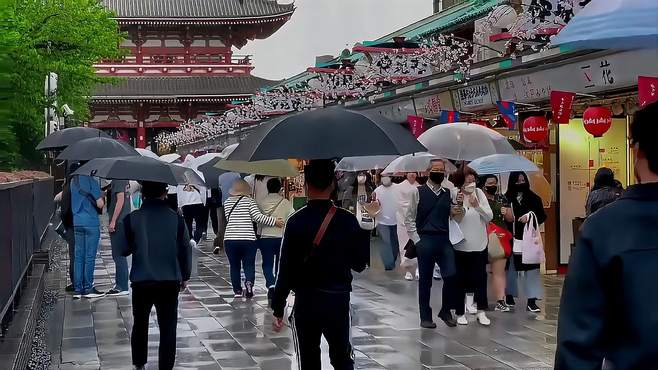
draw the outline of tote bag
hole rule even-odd
[[[512,249],[511,242],[513,238],[512,234],[507,230],[493,223],[489,223],[487,228],[488,240],[489,241],[488,248],[488,252],[491,260],[499,259],[505,257],[509,257],[512,253]]]
[[[545,256],[541,234],[539,230],[539,224],[536,216],[533,212],[529,212],[528,215],[529,219],[527,224],[524,226],[524,230],[522,242],[522,264],[542,264],[545,260]]]

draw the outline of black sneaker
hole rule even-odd
[[[506,295],[505,304],[509,307],[515,307],[515,301],[513,296],[511,295]]]
[[[245,298],[248,299],[249,299],[253,298],[254,294],[253,289],[253,285],[251,282],[247,281],[245,284]]]
[[[495,307],[495,311],[504,312],[510,312],[511,310],[511,308],[510,307],[506,305],[504,300],[499,300],[501,301],[498,301]]]
[[[456,320],[451,313],[439,313],[438,317],[449,327],[455,327],[457,326],[457,322]]]
[[[109,296],[124,296],[129,295],[129,291],[122,291],[115,288],[114,288],[110,290],[109,290],[106,295]]]
[[[421,327],[427,329],[434,329],[438,326],[432,321],[426,320],[422,320],[420,324]]]
[[[71,284],[67,286],[66,285],[65,292],[72,293],[70,292],[75,292],[75,288],[74,288],[73,284]]]
[[[218,246],[213,249],[213,254],[218,255],[220,251],[220,247]]]
[[[268,290],[268,295],[267,293],[268,300],[272,300],[274,295],[274,287],[270,287]]]
[[[88,299],[99,298],[105,296],[105,293],[98,290],[94,287],[92,290],[87,293],[83,295],[83,297]]]
[[[527,311],[535,313],[537,313],[541,312],[541,308],[536,304],[536,300],[534,299],[529,299],[528,302],[527,307]]]

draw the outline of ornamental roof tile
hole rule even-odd
[[[294,10],[294,4],[279,4],[277,0],[101,0],[104,5],[115,12],[119,19],[179,18],[186,19],[228,19],[262,17],[274,16],[289,13]]]
[[[93,94],[93,99],[107,99],[111,98],[132,99],[143,97],[169,98],[192,97],[211,97],[222,96],[251,95],[263,87],[275,85],[281,81],[274,81],[252,76],[233,76],[229,77],[219,76],[181,76],[177,77],[170,76],[166,77],[128,77],[115,84],[104,84],[99,86]]]

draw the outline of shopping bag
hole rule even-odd
[[[529,219],[527,224],[524,226],[524,230],[522,242],[522,264],[542,264],[545,260],[545,256],[541,234],[539,230],[539,225],[536,216],[533,212],[529,212],[528,215]]]
[[[458,223],[454,219],[450,218],[449,221],[449,237],[450,241],[453,246],[456,245],[466,239],[465,238],[464,235]]]
[[[490,261],[497,260],[505,257],[505,251],[502,246],[499,238],[495,231],[491,230],[491,224],[487,227],[488,239],[488,243],[487,248]]]
[[[513,235],[508,230],[493,223],[489,223],[487,228],[487,232],[489,239],[490,243],[492,243],[492,238],[498,238],[498,244],[502,249],[505,257],[511,256],[512,252],[512,243]],[[497,259],[491,255],[499,255],[501,252],[492,253],[491,247],[489,247],[489,256],[493,259]],[[494,241],[494,246],[497,246]],[[502,257],[496,257],[501,259]]]

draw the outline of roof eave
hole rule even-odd
[[[143,23],[158,22],[185,23],[213,23],[238,24],[242,22],[256,21],[260,21],[260,23],[280,21],[291,17],[295,10],[294,8],[289,11],[282,13],[259,16],[235,17],[121,17],[119,16],[111,18],[120,23],[134,23],[145,22]]]

